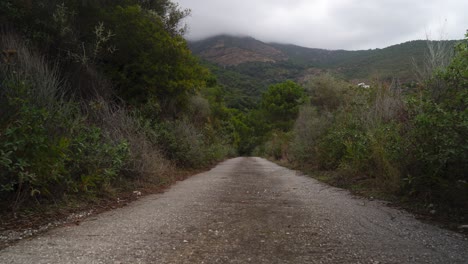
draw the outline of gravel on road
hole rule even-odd
[[[382,201],[371,201],[351,195],[348,191],[328,186],[308,177],[260,158],[235,158],[222,163],[208,172],[199,174],[175,185],[164,193],[145,197],[127,206],[88,218],[79,225],[61,227],[34,238],[26,240],[0,251],[0,263],[254,263],[468,263],[468,242],[465,236],[417,221],[411,214],[387,206]]]

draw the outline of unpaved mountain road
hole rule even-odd
[[[468,241],[461,235],[419,222],[407,213],[386,206],[381,202],[357,198],[340,189],[329,187],[312,179],[259,158],[236,158],[224,162],[208,172],[197,175],[177,184],[163,194],[148,196],[126,207],[107,212],[86,220],[79,225],[59,228],[38,237],[25,241],[0,251],[0,263],[468,263]]]

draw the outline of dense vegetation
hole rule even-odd
[[[418,80],[415,75],[415,64],[419,67],[424,63],[427,46],[427,42],[422,40],[411,41],[381,49],[360,50],[356,51],[315,49],[283,44],[267,44],[251,38],[227,36],[223,35],[214,37],[208,39],[190,43],[190,47],[195,54],[211,62],[207,65],[213,73],[218,77],[219,83],[225,87],[226,94],[226,102],[228,106],[241,109],[254,108],[260,101],[261,95],[271,85],[288,79],[301,83],[318,74],[326,72],[331,72],[338,77],[354,83],[365,82],[376,80],[390,82],[395,79],[406,85],[410,85]],[[235,57],[248,57],[250,53],[257,54],[261,57],[275,60],[275,62],[250,61],[233,65],[229,63],[225,65],[225,53]],[[450,52],[456,41],[430,41],[431,45],[437,47],[443,47]],[[274,49],[277,53],[273,52],[267,53],[267,48]],[[219,47],[219,43],[223,43],[223,48]]]
[[[122,189],[129,189],[146,183],[163,184],[170,182],[173,172],[179,168],[201,168],[235,153],[232,147],[233,135],[230,123],[231,113],[225,106],[220,88],[211,73],[192,56],[182,35],[185,27],[180,22],[189,13],[168,0],[142,1],[138,0],[122,1],[0,1],[0,49],[2,53],[0,68],[0,209],[17,210],[34,203],[45,204],[75,197],[96,197],[112,195]]]
[[[121,189],[148,184],[166,184],[175,170],[205,167],[228,156],[253,154],[267,156],[304,167],[337,172],[333,177],[334,183],[368,188],[387,194],[467,212],[468,130],[468,38],[457,44],[454,58],[450,61],[445,50],[432,48],[427,60],[418,62],[417,84],[402,87],[399,82],[386,82],[394,71],[373,75],[384,78],[384,82],[376,82],[368,89],[350,84],[340,77],[369,75],[362,66],[380,56],[391,60],[378,60],[385,64],[396,65],[394,53],[402,46],[366,53],[337,51],[349,60],[339,67],[358,72],[347,76],[345,71],[320,74],[326,70],[308,72],[309,78],[299,78],[312,67],[302,61],[308,55],[274,63],[249,63],[223,68],[207,63],[201,64],[191,53],[183,36],[185,28],[181,21],[190,13],[169,0],[67,1],[26,1],[7,0],[0,2],[0,49],[2,53],[0,68],[0,208],[14,211],[37,203],[45,204],[75,197],[95,198],[116,193]],[[326,53],[316,64],[324,69],[333,61]],[[359,65],[350,66],[356,56],[362,59]],[[293,52],[294,48],[282,46],[284,53]],[[400,73],[409,67],[405,61],[404,68],[392,68]],[[404,46],[410,50],[419,43]],[[380,71],[380,65],[372,64],[376,71]]]
[[[433,73],[427,76],[414,88],[403,87],[396,82],[389,84],[376,82],[369,88],[356,87],[329,74],[317,76],[303,85],[309,98],[308,103],[302,105],[292,130],[274,130],[262,147],[257,147],[258,153],[288,162],[303,168],[311,168],[315,170],[336,172],[324,178],[337,185],[360,189],[393,197],[398,196],[429,207],[428,211],[460,214],[465,217],[468,210],[468,165],[467,161],[468,155],[468,33],[467,38],[456,45],[454,59],[446,66],[447,58],[437,56],[446,52],[433,47],[436,52],[429,56],[424,68],[417,72]]]
[[[427,41],[423,40],[415,40],[391,46],[381,49],[358,50],[354,51],[340,50],[329,50],[305,48],[292,45],[272,44],[272,46],[277,48],[287,54],[290,61],[300,65],[333,71],[337,75],[347,80],[353,80],[358,79],[362,80],[377,79],[383,80],[388,79],[397,78],[404,82],[410,82],[414,80],[414,63],[419,64],[423,62],[427,48]],[[431,46],[443,46],[448,48],[448,52],[455,45],[456,41],[431,41]]]
[[[253,109],[260,103],[262,95],[267,90],[269,86],[289,80],[296,80],[301,75],[304,68],[287,62],[269,63],[254,62],[250,63],[246,63],[233,67],[222,68],[214,64],[205,62],[205,64],[218,79],[218,82],[224,87],[225,93],[225,102],[228,107],[239,109]]]

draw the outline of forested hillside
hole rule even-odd
[[[272,44],[272,46],[284,52],[288,56],[290,60],[296,63],[313,67],[330,70],[348,80],[371,80],[372,78],[383,79],[399,78],[403,82],[415,81],[414,74],[414,63],[419,64],[423,63],[428,47],[428,42],[424,40],[415,40],[381,49],[374,49],[353,51],[339,50],[329,50],[305,48],[292,45]],[[452,48],[457,41],[433,41],[429,45],[440,45]]]
[[[353,83],[368,82],[375,80],[390,82],[395,79],[404,84],[410,84],[417,81],[415,68],[422,65],[428,52],[428,42],[423,40],[411,41],[382,49],[362,50],[356,51],[316,49],[284,44],[272,43],[266,43],[247,37],[238,37],[223,35],[189,43],[193,52],[208,63],[210,68],[215,74],[228,93],[226,100],[228,105],[239,108],[251,107],[260,100],[260,95],[272,84],[290,79],[300,83],[303,83],[312,77],[325,72],[329,72]],[[451,51],[456,41],[432,41],[430,45],[442,47],[446,50]]]
[[[229,109],[224,106],[222,95],[214,77],[191,53],[183,36],[185,27],[181,20],[190,13],[171,1],[79,1],[7,1],[0,1],[0,48],[2,52],[0,78],[0,212],[13,212],[36,205],[58,204],[80,200],[92,200],[117,195],[123,190],[134,190],[148,185],[164,185],[173,181],[177,170],[191,168],[203,168],[230,155],[235,155]]]

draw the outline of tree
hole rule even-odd
[[[292,126],[299,112],[299,107],[305,100],[305,96],[304,89],[299,85],[290,80],[282,83],[270,86],[268,90],[263,95],[261,104],[261,108],[266,118],[270,123],[273,129],[278,129],[284,131],[288,131]]]
[[[133,104],[146,103],[148,99],[155,98],[165,112],[172,115],[185,107],[190,96],[194,94],[200,87],[204,87],[209,72],[199,65],[197,60],[193,57],[187,46],[186,41],[180,36],[172,36],[165,28],[162,20],[147,12],[137,5],[136,5],[123,7],[119,6],[108,12],[104,23],[108,25],[115,36],[113,38],[114,44],[117,50],[114,54],[110,54],[105,58],[103,67],[105,72],[109,75],[117,87],[118,95]]]
[[[336,110],[345,103],[349,86],[346,82],[342,81],[327,73],[328,74],[319,75],[313,78],[305,85],[307,92],[310,96],[311,104],[316,107],[320,111],[327,111],[331,112]]]
[[[451,63],[446,70],[442,75],[442,76],[448,83],[451,88],[455,91],[460,91],[468,89],[468,30],[465,35],[465,39],[457,44],[455,48],[455,53],[456,55]]]
[[[173,36],[182,35],[186,32],[187,28],[185,24],[181,24],[184,18],[190,15],[190,9],[181,9],[179,5],[169,0],[137,0],[137,4],[138,4],[145,9],[153,12],[159,16],[162,20],[164,24],[166,31],[170,33]]]

